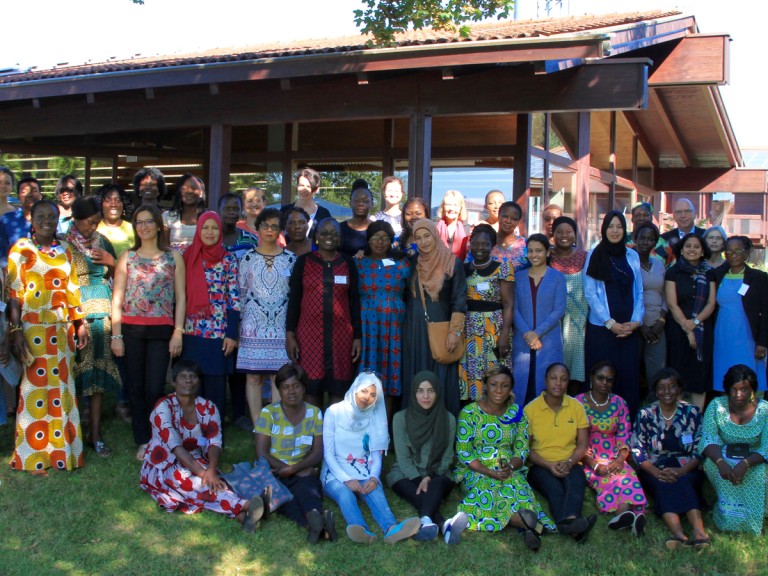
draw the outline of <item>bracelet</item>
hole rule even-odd
[[[751,465],[749,461],[748,458],[744,458],[743,461],[747,466],[747,470]]]
[[[611,330],[611,329],[616,323],[616,321],[612,318],[611,318],[604,324],[606,329]]]
[[[720,457],[715,461],[715,465],[718,466],[719,466],[720,462],[723,462],[724,460],[724,458]]]
[[[112,334],[114,335],[111,335],[111,340],[123,340],[123,336],[122,334],[116,335]]]
[[[573,461],[572,458],[568,458],[567,461],[569,463],[572,465],[575,463]]]
[[[22,326],[20,325],[16,325],[10,324],[9,327],[8,333],[11,334],[15,332],[21,332],[22,330]]]
[[[599,463],[598,461],[594,466],[593,469],[596,473],[597,471],[597,470],[600,464]]]
[[[174,332],[178,331],[184,333],[184,329],[179,327],[174,327]]]

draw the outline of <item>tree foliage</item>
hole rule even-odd
[[[430,27],[440,30],[450,30],[458,28],[462,36],[468,35],[469,27],[464,23],[480,21],[491,17],[506,18],[514,7],[514,0],[361,0],[365,8],[354,11],[355,24],[360,28],[362,33],[369,33],[374,36],[376,45],[392,45],[397,33],[404,32],[411,28],[416,30]]]

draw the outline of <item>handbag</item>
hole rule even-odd
[[[252,463],[246,462],[235,464],[231,473],[222,475],[236,493],[246,500],[261,495],[265,488],[272,486],[272,495],[270,503],[270,510],[275,511],[284,503],[293,500],[294,496],[285,485],[280,482],[273,474],[266,458],[261,457]]]
[[[465,349],[465,343],[463,335],[459,335],[459,342],[452,353],[447,351],[446,342],[450,329],[450,321],[436,322],[431,322],[428,315],[424,294],[424,289],[419,281],[419,287],[428,333],[429,344],[431,353],[434,360],[441,364],[452,364],[459,361],[463,356]]]
[[[733,460],[742,460],[749,457],[751,453],[749,445],[746,443],[733,443],[731,444],[727,444],[724,446],[723,453],[726,458]]]

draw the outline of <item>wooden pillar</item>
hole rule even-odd
[[[516,141],[513,168],[513,200],[523,207],[523,218],[518,226],[519,233],[523,236],[527,236],[529,227],[527,204],[530,196],[531,149],[533,118],[531,114],[517,114],[517,122]]]
[[[432,116],[419,111],[410,116],[409,129],[409,163],[408,186],[408,198],[417,196],[424,199],[427,205],[431,207],[431,152]]]
[[[616,133],[617,129],[617,113],[613,110],[610,114],[610,132],[609,155],[609,168],[613,178],[609,185],[608,198],[608,205],[610,210],[615,209],[616,181],[616,141],[617,137]]]
[[[588,246],[589,202],[589,187],[590,149],[590,122],[591,118],[589,112],[578,112],[578,131],[576,153],[577,172],[576,177],[576,186],[574,190],[574,209],[578,230],[577,243],[587,250]]]
[[[382,160],[382,180],[387,177],[394,175],[395,165],[395,159],[393,153],[394,123],[394,119],[385,119],[384,124],[383,153]],[[383,208],[384,204],[383,189],[379,191],[379,205]],[[371,192],[375,194],[375,190]]]
[[[91,194],[90,189],[91,191],[91,178],[92,160],[92,156],[89,154],[85,154],[85,162],[84,187],[84,196],[90,196]]]
[[[281,204],[284,205],[290,204],[292,200],[291,195],[292,191],[293,169],[292,155],[293,147],[294,123],[286,123],[284,127],[283,140],[283,153],[282,168],[281,191]]]
[[[111,183],[115,184],[118,183],[118,159],[117,155],[112,156],[111,179]]]
[[[229,191],[229,184],[231,164],[232,129],[231,125],[214,124],[210,126],[209,151],[209,180],[207,188],[207,204],[209,209],[216,210],[218,206],[218,201],[221,196]]]

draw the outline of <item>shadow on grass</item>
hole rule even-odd
[[[560,536],[546,536],[539,554],[529,553],[515,529],[496,534],[468,533],[459,546],[447,547],[442,541],[420,544],[410,540],[391,547],[381,542],[371,546],[358,546],[344,537],[344,520],[334,505],[340,542],[308,546],[305,531],[278,515],[251,536],[243,533],[236,521],[210,512],[188,516],[163,512],[138,486],[140,463],[135,460],[129,425],[109,419],[105,422],[105,437],[114,455],[103,460],[88,449],[85,468],[71,473],[51,472],[50,478],[36,478],[12,470],[6,464],[12,452],[12,427],[0,427],[0,576],[59,575],[219,575],[242,574],[299,575],[410,576],[448,574],[453,576],[527,574],[536,576],[597,575],[756,575],[768,573],[763,538],[715,532],[708,516],[706,525],[713,530],[713,547],[702,555],[689,550],[670,555],[663,546],[667,533],[662,523],[651,517],[645,539],[633,539],[630,534],[609,532],[606,518],[601,518],[587,543],[582,546]],[[253,458],[251,435],[227,425],[224,469],[228,471],[233,463]],[[414,515],[414,511],[388,490],[388,497],[397,518]],[[454,510],[459,494],[454,493],[444,507],[446,516]],[[587,495],[585,513],[594,512],[594,497]]]

